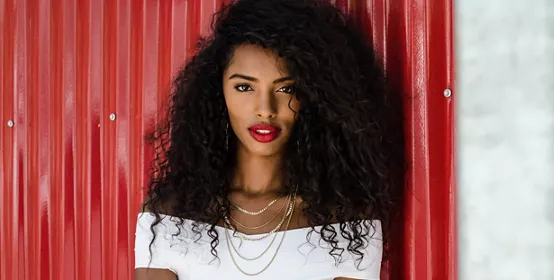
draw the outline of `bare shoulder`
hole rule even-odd
[[[135,279],[138,280],[177,280],[177,276],[171,271],[167,269],[144,268],[143,268],[136,268],[135,271]]]

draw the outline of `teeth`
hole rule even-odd
[[[261,134],[268,134],[272,132],[269,130],[256,130],[256,133]]]

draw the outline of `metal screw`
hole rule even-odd
[[[445,97],[449,98],[450,96],[451,98],[452,93],[453,92],[449,89],[445,89],[443,93]]]
[[[8,127],[10,127],[10,128],[14,126],[14,121],[12,120],[8,120],[7,123]]]
[[[109,119],[112,121],[114,121],[116,118],[116,114],[114,113],[112,113],[109,115]]]

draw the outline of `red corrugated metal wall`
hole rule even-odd
[[[133,274],[133,248],[135,219],[142,197],[140,189],[147,179],[144,171],[153,153],[143,146],[143,135],[156,121],[156,112],[166,93],[177,67],[188,57],[198,35],[206,31],[213,12],[222,0],[0,0],[0,91],[1,97],[0,154],[0,280],[17,279],[131,279]],[[406,93],[407,149],[411,166],[405,205],[405,220],[394,246],[394,259],[389,268],[389,279],[455,279],[455,203],[454,198],[452,97],[443,95],[446,88],[453,89],[452,20],[452,0],[336,0],[336,5],[355,15],[383,57],[388,75]]]

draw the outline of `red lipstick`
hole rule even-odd
[[[263,143],[267,143],[272,141],[277,138],[281,131],[282,130],[278,127],[273,125],[267,124],[257,124],[248,128],[249,131],[252,137],[257,141]]]

